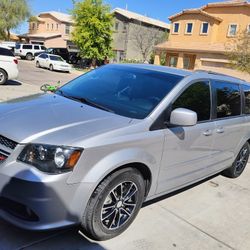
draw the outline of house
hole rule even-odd
[[[139,28],[145,38],[153,34],[155,37],[155,42],[157,37],[162,37],[165,32],[169,32],[170,25],[160,21],[122,9],[117,8],[113,10],[115,20],[114,25],[113,44],[115,57],[115,61],[119,62],[123,59],[143,60],[142,54],[134,43],[134,35]],[[41,13],[37,16],[32,18],[29,23],[29,32],[23,35],[19,35],[19,39],[23,39],[28,43],[36,43],[45,45],[47,47],[62,47],[73,48],[74,46],[70,39],[70,34],[73,28],[73,23],[72,16],[59,12],[52,11]],[[152,51],[155,43],[147,45],[150,47],[145,49]],[[147,55],[145,59],[149,60],[149,55]]]
[[[194,69],[200,69],[218,71],[225,73],[237,75],[238,73],[230,69],[230,65],[226,55],[226,53],[232,44],[232,39],[236,39],[241,32],[250,32],[250,3],[246,1],[237,0],[239,1],[229,1],[213,3],[210,3],[198,9],[188,9],[169,17],[171,24],[171,30],[169,40],[156,46],[155,64],[159,64],[160,56],[166,56],[166,65],[181,68],[193,70]]]
[[[117,8],[113,10],[115,20],[114,25],[113,44],[113,48],[115,56],[115,61],[119,62],[122,60],[136,60],[141,61],[150,59],[150,55],[157,40],[162,38],[167,31],[168,33],[170,29],[170,25],[164,22],[123,9]],[[141,54],[146,53],[143,55]]]
[[[27,34],[19,35],[19,39],[24,39],[28,43],[33,43],[42,44],[48,47],[68,47],[74,46],[70,40],[70,34],[72,30],[73,22],[71,15],[59,12],[53,11],[48,12],[44,12],[30,19],[29,26],[29,31]]]

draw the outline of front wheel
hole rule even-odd
[[[38,60],[36,63],[36,67],[39,68],[40,68],[40,64]]]
[[[54,69],[52,64],[50,64],[49,69],[51,71],[55,70]]]
[[[234,162],[231,167],[223,171],[222,174],[223,175],[230,178],[236,178],[240,176],[243,172],[248,162],[250,151],[250,147],[248,142],[246,142],[241,149]]]
[[[83,232],[90,238],[94,240],[107,240],[117,236],[126,230],[136,217],[143,203],[145,194],[145,187],[144,180],[141,174],[138,170],[131,168],[126,168],[113,173],[101,182],[92,195],[89,201],[82,219],[82,224]]]

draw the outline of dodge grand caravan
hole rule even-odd
[[[144,201],[149,200],[178,189],[220,172],[227,177],[236,178],[243,172],[249,158],[250,122],[250,84],[238,79],[209,72],[192,72],[157,66],[143,65],[107,65],[76,78],[53,93],[46,93],[0,103],[0,202],[1,206],[0,215],[6,220],[22,228],[33,230],[44,230],[80,224],[85,234],[94,240],[105,240],[116,236],[124,231],[134,220]]]

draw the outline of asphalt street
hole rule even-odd
[[[35,61],[33,61],[19,60],[18,67],[19,71],[19,75],[17,80],[24,83],[40,86],[46,83],[49,84],[54,84],[58,82],[59,81],[63,84],[64,84],[80,75],[81,73],[74,71],[72,73],[58,72],[52,71],[54,72],[52,72],[47,69],[41,68],[37,68],[35,65]]]

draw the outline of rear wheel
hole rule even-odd
[[[91,196],[82,219],[82,224],[83,232],[89,237],[94,240],[108,240],[124,232],[134,220],[140,209],[144,200],[145,192],[145,186],[143,177],[138,170],[131,168],[126,168],[118,171],[112,174],[102,181]]]
[[[54,69],[52,64],[50,64],[49,69],[51,71],[55,70]]]
[[[236,178],[240,176],[243,172],[248,162],[250,150],[250,147],[248,142],[246,142],[241,149],[234,162],[231,167],[223,171],[222,174],[223,175],[230,178]]]
[[[26,55],[26,59],[30,61],[33,59],[33,55],[31,53],[27,53]]]
[[[0,69],[0,85],[1,85],[5,84],[8,78],[6,72],[4,70]]]

